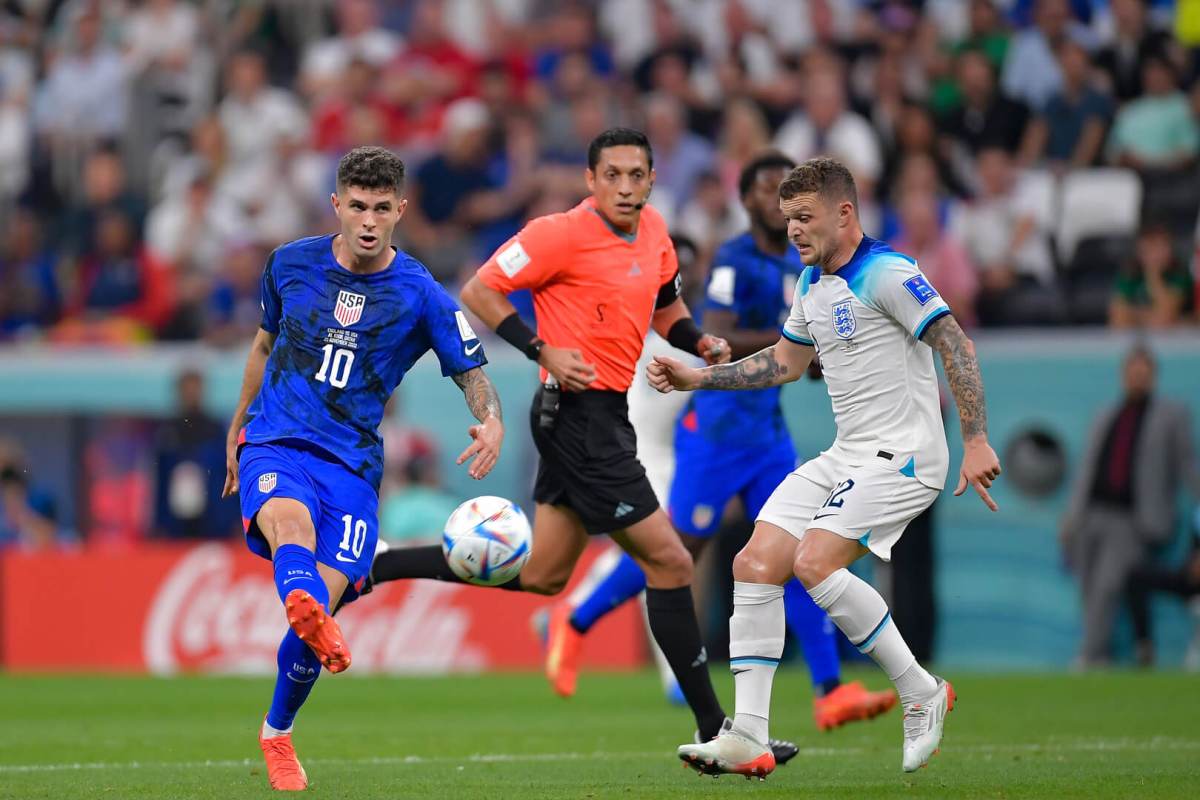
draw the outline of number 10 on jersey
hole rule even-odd
[[[353,350],[341,348],[336,349],[332,343],[323,345],[324,356],[321,367],[315,375],[316,381],[327,382],[337,388],[345,388],[348,382],[355,355]]]

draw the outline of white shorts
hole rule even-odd
[[[800,539],[808,529],[823,529],[860,542],[881,559],[888,561],[893,547],[911,521],[933,503],[939,492],[902,473],[885,461],[858,466],[849,465],[838,455],[826,452],[800,466],[780,483],[760,511],[757,520],[776,525]]]

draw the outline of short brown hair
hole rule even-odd
[[[360,146],[346,153],[339,162],[336,177],[336,183],[339,193],[349,187],[370,190],[392,191],[399,194],[404,184],[405,167],[403,161],[389,150],[376,146]]]
[[[812,158],[793,168],[780,185],[779,192],[781,200],[787,200],[806,193],[816,193],[825,201],[830,203],[851,202],[857,211],[858,205],[856,188],[853,177],[847,167],[839,161],[829,158]]]

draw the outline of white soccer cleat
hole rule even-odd
[[[740,774],[748,778],[757,777],[762,780],[775,769],[776,762],[772,751],[766,746],[730,728],[726,728],[711,742],[681,745],[677,750],[679,758],[698,772],[716,777],[722,774]]]
[[[956,698],[953,686],[948,682],[938,677],[936,691],[926,700],[905,705],[903,719],[904,735],[902,765],[904,772],[912,772],[926,765],[932,756],[938,752],[946,714],[953,709]]]

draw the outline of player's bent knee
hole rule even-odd
[[[748,545],[738,552],[733,561],[733,576],[736,581],[761,584],[778,583],[777,577],[774,573],[778,572],[778,565],[773,565],[758,551]]]
[[[694,563],[691,554],[680,542],[678,545],[656,554],[654,558],[648,561],[644,566],[648,586],[664,589],[677,588],[690,585],[693,579]]]
[[[819,584],[844,565],[813,547],[805,547],[803,541],[797,551],[793,566],[793,571],[796,577],[807,590]]]

